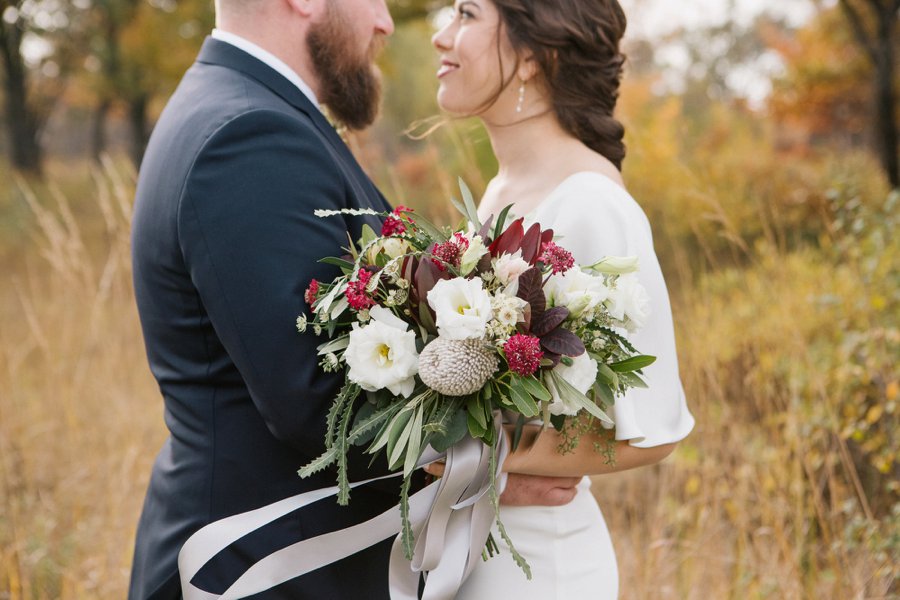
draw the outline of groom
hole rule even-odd
[[[336,274],[318,259],[341,252],[349,232],[356,240],[364,223],[381,228],[374,217],[315,218],[313,209],[371,208],[382,212],[391,209],[320,111],[320,102],[349,129],[363,129],[375,119],[381,90],[373,56],[394,25],[383,0],[216,0],[217,26],[169,102],[152,135],[139,178],[133,224],[133,262],[135,291],[150,365],[165,401],[165,420],[170,434],[156,460],[137,533],[129,596],[132,600],[180,598],[177,554],[188,537],[208,523],[306,491],[333,485],[334,475],[328,472],[301,481],[296,470],[323,451],[325,413],[341,383],[339,375],[324,375],[316,363],[317,337],[295,331],[295,318],[308,310],[302,296],[311,279],[328,280]],[[254,562],[299,540],[352,526],[397,504],[396,480],[356,488],[350,506],[340,508],[332,498],[315,503],[240,540],[210,562],[193,580],[197,587],[220,594]],[[382,543],[257,596],[261,598],[386,599],[390,539]],[[574,480],[512,477],[503,501],[510,504],[564,504],[574,496]],[[367,479],[387,471],[385,465],[358,456],[351,460],[351,480]]]

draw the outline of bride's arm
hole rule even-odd
[[[521,439],[516,451],[510,453],[503,465],[503,470],[512,473],[560,477],[568,477],[605,474],[627,470],[660,462],[673,451],[678,443],[673,443],[647,448],[638,448],[630,445],[627,440],[613,442],[615,450],[614,465],[607,464],[607,456],[595,450],[595,442],[605,446],[612,432],[601,434],[591,432],[583,434],[576,449],[565,454],[560,453],[559,446],[563,440],[559,433],[552,429],[541,430],[540,426],[524,426]],[[512,426],[508,426],[507,431],[511,435]]]

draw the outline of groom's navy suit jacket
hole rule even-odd
[[[131,600],[180,597],[176,556],[187,538],[207,523],[312,489],[334,485],[333,471],[301,481],[296,470],[323,451],[325,413],[342,381],[337,375],[324,375],[317,364],[316,347],[324,339],[296,332],[296,316],[309,311],[302,297],[311,279],[328,280],[337,273],[318,261],[325,256],[340,255],[348,243],[347,230],[357,239],[365,219],[378,230],[379,221],[372,217],[315,218],[313,209],[390,208],[322,114],[296,87],[267,65],[227,43],[207,38],[199,56],[168,103],[152,135],[140,173],[133,224],[133,261],[135,290],[149,361],[165,401],[165,421],[170,434],[156,460],[138,529],[130,591]],[[349,507],[338,507],[334,498],[324,499],[245,538],[218,557],[194,579],[200,587],[220,594],[253,562],[296,541],[366,520],[396,503],[397,480],[355,489]],[[389,541],[264,593],[259,598],[323,599],[386,599]],[[351,479],[368,478],[383,471],[383,464],[370,468],[368,458],[351,459]]]

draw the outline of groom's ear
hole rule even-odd
[[[304,17],[315,19],[325,11],[325,2],[332,1],[334,0],[284,0],[292,10]]]

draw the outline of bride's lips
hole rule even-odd
[[[439,79],[458,69],[459,69],[459,65],[455,63],[446,60],[442,60],[441,65],[437,73],[437,76]]]

